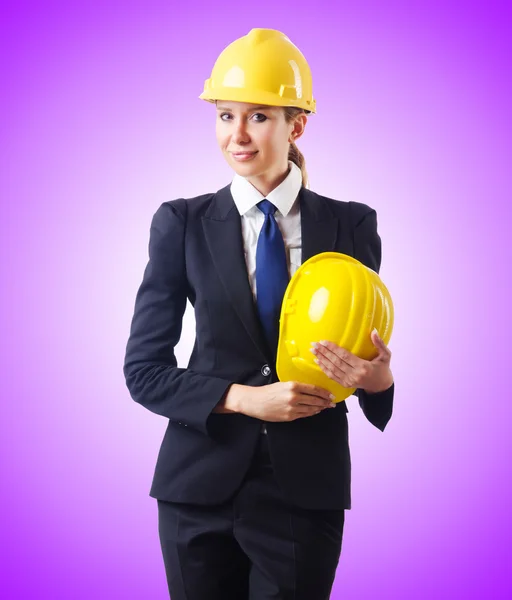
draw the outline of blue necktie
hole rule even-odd
[[[283,238],[274,216],[276,208],[270,201],[264,199],[257,204],[258,208],[264,213],[265,219],[258,238],[256,256],[256,288],[257,298],[256,302],[260,319],[264,329],[268,343],[274,354],[274,359],[277,355],[277,349],[279,334],[279,321],[282,302],[289,280],[285,246]]]

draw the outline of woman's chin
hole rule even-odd
[[[228,162],[233,170],[237,173],[241,175],[247,176],[249,174],[254,174],[260,171],[261,167],[256,163],[252,161],[244,162],[238,162],[233,160]]]

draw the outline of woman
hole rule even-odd
[[[170,419],[159,454],[150,495],[157,499],[160,538],[171,600],[328,600],[341,550],[345,509],[351,508],[347,409],[344,401],[334,405],[327,390],[311,385],[277,380],[275,364],[279,312],[286,283],[301,263],[319,252],[336,251],[352,255],[378,273],[382,258],[375,211],[365,204],[328,199],[308,190],[304,159],[294,142],[303,134],[309,114],[315,110],[309,67],[302,54],[280,31],[255,29],[226,48],[217,60],[201,98],[216,104],[216,132],[219,146],[235,174],[232,183],[217,192],[163,203],[153,217],[150,233],[149,260],[137,295],[123,372],[132,398],[153,412]],[[360,405],[369,421],[383,431],[391,415],[394,389],[389,350],[375,334],[371,335],[380,355],[372,361],[365,361],[330,342],[312,349],[325,374],[347,387],[356,387]],[[187,298],[195,308],[196,338],[188,367],[178,367],[174,349],[179,340]]]

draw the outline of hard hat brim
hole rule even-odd
[[[316,113],[316,102],[314,99],[311,103],[301,100],[295,100],[267,92],[263,91],[257,91],[238,88],[224,88],[218,92],[204,91],[198,98],[214,104],[217,100],[231,101],[265,105],[272,107],[294,107],[301,108],[309,113]]]

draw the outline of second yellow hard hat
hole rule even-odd
[[[311,342],[331,341],[359,357],[369,361],[375,358],[378,352],[370,337],[373,328],[377,328],[378,334],[387,346],[391,336],[394,320],[394,312],[392,300],[388,290],[377,273],[349,255],[335,252],[324,252],[314,256],[302,264],[292,277],[285,292],[282,305],[276,367],[280,381],[298,381],[323,387],[335,395],[335,403],[344,400],[355,392],[357,388],[346,388],[327,376],[314,361],[315,356],[310,352]]]
[[[266,105],[297,107],[315,113],[316,103],[312,91],[312,78],[309,66],[304,56],[285,34],[273,29],[254,28],[246,35],[236,40],[226,47],[215,62],[210,78],[205,81],[204,91],[198,98],[211,102],[218,100],[224,100]]]

